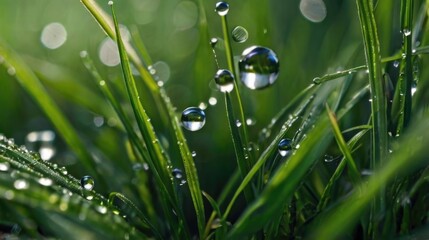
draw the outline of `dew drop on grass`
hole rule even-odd
[[[404,36],[410,36],[411,34],[411,30],[409,29],[404,29],[403,32]]]
[[[181,121],[184,128],[190,131],[195,131],[199,130],[204,126],[206,119],[206,118],[205,114],[203,110],[197,107],[191,107],[187,108],[182,112]]]
[[[248,126],[252,126],[256,124],[256,120],[253,118],[248,118],[246,119],[246,123]]]
[[[7,162],[0,162],[0,172],[7,172],[10,168],[10,164]]]
[[[68,173],[67,169],[63,166],[64,167],[62,167],[59,169],[60,171],[63,175],[67,175]]]
[[[92,177],[90,176],[86,176],[82,177],[80,181],[81,185],[81,187],[85,190],[92,190],[94,187],[95,182],[94,181]]]
[[[182,170],[181,170],[177,168],[176,168],[172,170],[172,174],[175,179],[181,179],[183,178],[183,174]]]
[[[217,103],[217,99],[214,97],[210,97],[208,101],[208,102],[211,106],[215,106]]]
[[[262,89],[267,87],[273,84],[276,80],[278,76],[279,70],[279,61],[275,53],[270,49],[265,47],[257,46],[253,46],[244,50],[241,57],[239,61],[239,65],[240,79],[245,86],[253,90],[258,89]]]
[[[325,154],[324,157],[324,162],[329,163],[333,162],[335,159],[335,157],[331,155]]]
[[[54,183],[53,182],[50,178],[46,178],[42,177],[43,178],[38,179],[39,184],[43,185],[44,186],[50,186]]]
[[[399,61],[394,61],[393,64],[393,65],[396,69],[399,65]]]
[[[110,6],[111,6],[115,3],[113,1],[109,1],[108,4]]]
[[[288,138],[282,138],[278,144],[278,151],[281,156],[286,156],[289,151],[292,150],[292,140]]]
[[[22,179],[17,179],[14,183],[14,185],[15,189],[19,190],[28,189],[29,185],[29,184],[26,180]]]
[[[233,29],[231,35],[232,33],[232,39],[236,42],[241,43],[245,42],[248,38],[248,32],[245,28],[241,26],[238,26]]]
[[[40,159],[47,161],[51,159],[55,156],[56,152],[56,150],[53,144],[53,143],[55,139],[55,134],[53,131],[49,130],[44,130],[46,131],[34,131],[27,134],[26,139],[26,145],[29,149],[33,151],[37,151],[40,155]]]
[[[218,87],[221,92],[230,92],[233,90],[234,86],[234,77],[232,73],[229,70],[225,69],[219,69],[216,73],[214,78],[216,83]]]
[[[223,16],[227,15],[227,14],[229,10],[229,4],[225,2],[220,1],[222,2],[217,2],[216,5],[215,10],[218,14],[219,16]]]
[[[240,120],[236,120],[236,125],[237,127],[241,127],[242,125],[241,121]]]
[[[191,155],[193,156],[191,157],[195,157],[197,155],[196,151],[192,151]]]
[[[215,48],[217,43],[218,43],[218,39],[216,38],[211,38],[210,40],[210,44],[212,48]]]

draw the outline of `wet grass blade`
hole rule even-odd
[[[361,181],[360,174],[353,158],[351,152],[344,139],[341,132],[337,122],[336,116],[334,114],[330,109],[328,105],[326,105],[328,115],[334,135],[335,138],[339,147],[345,158],[348,164],[350,171],[350,177],[354,185],[357,186],[360,182]]]
[[[14,69],[16,78],[20,84],[33,98],[48,118],[70,148],[76,155],[79,160],[88,172],[94,175],[99,181],[102,186],[103,184],[103,179],[97,171],[97,167],[94,162],[84,143],[81,140],[77,133],[72,126],[53,99],[49,95],[44,87],[36,76],[32,71],[17,54],[10,49],[2,42],[0,42],[0,54],[5,60],[9,67]]]
[[[411,132],[403,136],[401,140],[394,145],[390,161],[385,164],[384,167],[375,172],[366,183],[362,183],[356,191],[338,206],[324,215],[321,215],[318,219],[314,220],[314,229],[310,231],[309,239],[317,236],[317,239],[334,239],[338,238],[348,231],[352,225],[358,221],[360,217],[371,204],[372,199],[378,195],[384,186],[399,176],[403,176],[410,173],[422,166],[428,164],[427,151],[427,144],[429,137],[426,130],[429,126],[429,122],[422,118],[419,122],[415,124]],[[341,223],[341,228],[338,227],[338,223]]]

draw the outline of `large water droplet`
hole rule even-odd
[[[216,38],[211,38],[210,40],[210,44],[212,48],[215,48],[218,42],[218,39]]]
[[[265,47],[257,46],[253,46],[244,50],[241,57],[240,61],[239,61],[240,79],[244,84],[247,87],[251,89],[262,89],[271,85],[275,82],[278,76],[279,68],[279,61],[275,53],[270,49]]]
[[[220,91],[225,92],[230,92],[233,90],[234,86],[234,77],[232,73],[229,70],[225,69],[219,69],[216,73],[215,77],[215,81]]]
[[[241,26],[236,26],[232,31],[232,39],[236,42],[241,43],[245,42],[248,38],[248,32],[245,28]]]
[[[204,111],[199,108],[195,107],[190,107],[185,109],[182,113],[181,120],[183,127],[187,129],[187,130],[194,131],[200,130],[204,125],[206,120],[206,117]]]
[[[280,141],[278,144],[278,151],[281,156],[286,156],[289,151],[292,150],[292,140],[288,138],[285,138],[281,140]]]
[[[80,182],[83,189],[88,190],[92,190],[94,186],[95,183],[92,177],[90,176],[86,176],[82,177]]]
[[[228,13],[229,9],[229,4],[225,2],[219,2],[217,3],[216,4],[215,11],[219,14],[217,15],[224,16]]]

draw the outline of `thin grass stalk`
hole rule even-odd
[[[234,96],[237,102],[237,106],[239,111],[239,120],[242,124],[242,136],[240,135],[243,139],[240,141],[244,144],[240,148],[244,148],[244,151],[248,157],[247,159],[242,159],[239,161],[244,161],[247,166],[246,172],[242,173],[243,176],[245,176],[252,166],[254,162],[252,155],[248,153],[248,145],[249,141],[245,119],[244,110],[239,90],[238,85],[238,80],[235,68],[234,62],[234,58],[230,39],[231,39],[229,32],[228,24],[227,19],[227,15],[223,15],[225,16],[221,16],[222,28],[224,39],[225,48],[226,56],[228,67],[230,71],[234,76],[234,91],[233,89]],[[235,127],[235,122],[233,126],[230,127]]]
[[[372,0],[356,0],[357,7],[363,39],[366,62],[368,69],[368,74],[370,87],[371,105],[372,138],[371,157],[371,168],[373,169],[383,164],[387,160],[388,148],[387,121],[386,98],[384,90],[384,85],[381,68],[380,45],[378,37],[374,13],[373,2]],[[374,200],[370,215],[370,224],[368,234],[372,237],[376,237],[376,230],[380,220],[375,217],[384,214],[385,204],[385,192],[384,188],[380,188],[381,192],[378,198]]]

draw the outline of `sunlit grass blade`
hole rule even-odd
[[[418,123],[415,123],[413,129],[407,134],[403,136],[400,141],[394,144],[393,150],[390,161],[385,164],[383,168],[378,169],[369,179],[366,183],[362,183],[356,191],[344,201],[340,205],[314,221],[315,227],[310,233],[309,239],[316,236],[319,239],[336,239],[348,231],[353,224],[357,222],[360,217],[370,205],[373,198],[380,194],[380,191],[390,182],[399,176],[403,176],[411,173],[420,167],[428,164],[427,153],[427,143],[429,140],[429,136],[425,130],[429,127],[428,123],[425,119],[421,119]],[[338,228],[338,222],[341,222],[341,228]]]
[[[348,164],[350,172],[350,177],[355,186],[361,181],[360,174],[355,163],[355,161],[352,156],[351,152],[344,139],[339,128],[336,117],[332,111],[330,109],[328,105],[326,105],[328,115],[334,135],[335,138],[339,147],[345,158]]]
[[[32,71],[17,54],[7,47],[5,43],[0,42],[0,54],[5,60],[9,67],[14,69],[16,78],[23,88],[32,96],[44,113],[49,119],[58,132],[67,144],[74,152],[79,160],[88,172],[94,175],[98,179],[100,184],[103,185],[103,180],[97,171],[97,167],[86,147],[72,126],[53,99],[49,95],[44,87],[36,76]]]

